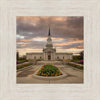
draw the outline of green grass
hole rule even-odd
[[[85,68],[82,66],[80,66],[72,64],[67,64],[69,65],[76,68],[83,70]]]
[[[18,63],[22,63],[28,61],[24,59],[20,59],[19,61],[18,59]]]
[[[62,75],[62,74],[58,68],[52,65],[45,65],[43,66],[42,66],[38,73],[37,74],[37,75],[42,76],[57,76]]]
[[[29,64],[17,66],[17,69],[19,69],[32,65],[32,63],[27,63]]]

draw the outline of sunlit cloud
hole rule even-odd
[[[74,43],[83,43],[83,40],[79,40],[81,41],[73,41],[61,43],[54,43],[54,46],[61,46],[70,45]]]
[[[17,39],[24,39],[24,36],[20,36],[22,35],[17,34],[16,38],[17,36]]]
[[[17,45],[17,49],[20,53],[22,55],[28,52],[42,52],[42,51],[45,46],[47,42],[48,33],[49,25],[50,23],[50,30],[52,38],[53,45],[56,49],[57,52],[79,52],[83,50],[84,48],[83,43],[84,45],[83,36],[83,17],[51,17],[47,16],[49,17],[44,16],[42,17],[24,16],[18,16],[16,20],[17,20],[17,33],[16,37]]]
[[[36,38],[31,39],[34,41],[46,41],[46,40],[45,36],[44,38],[38,37]]]

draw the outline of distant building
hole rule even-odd
[[[26,53],[26,56],[27,60],[32,59],[46,60],[58,60],[71,59],[73,58],[73,53],[56,53],[56,50],[53,46],[51,37],[50,33],[50,29],[49,27],[48,40],[47,38],[47,43],[45,48],[43,48],[43,53]]]

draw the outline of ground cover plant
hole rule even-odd
[[[57,76],[62,75],[62,74],[58,68],[52,65],[44,65],[44,67],[43,65],[39,71],[38,71],[37,75],[42,76]]]

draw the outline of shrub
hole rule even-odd
[[[82,64],[85,62],[82,60],[81,59],[79,63]]]

